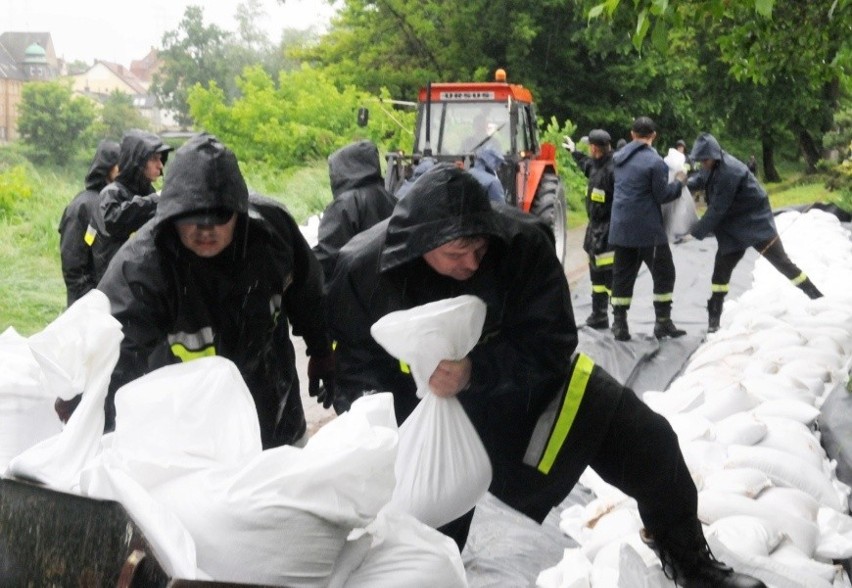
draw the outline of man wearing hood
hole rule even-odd
[[[100,201],[94,217],[98,237],[92,247],[96,277],[98,281],[103,276],[111,259],[126,240],[155,214],[158,197],[152,185],[163,173],[163,169],[172,147],[163,143],[157,135],[134,128],[123,135],[120,148],[119,163],[119,173],[115,180],[104,187],[100,194]]]
[[[592,312],[585,322],[590,328],[603,329],[609,328],[608,310],[610,293],[612,288],[612,265],[615,257],[608,241],[614,189],[614,168],[610,134],[606,130],[594,129],[588,135],[590,156],[576,150],[573,140],[566,135],[563,145],[571,154],[578,166],[588,179],[585,203],[588,221],[583,247],[589,257],[589,269],[592,288]]]
[[[734,269],[749,247],[753,247],[773,266],[811,299],[820,298],[822,294],[806,275],[789,258],[784,249],[776,227],[766,191],[746,165],[723,150],[716,139],[710,133],[701,133],[695,141],[691,155],[692,159],[701,164],[701,172],[689,180],[690,189],[704,189],[708,209],[689,232],[700,241],[713,232],[718,244],[711,281],[711,296],[708,302],[708,332],[718,331],[724,299],[729,289],[729,282]]]
[[[627,312],[631,305],[635,281],[642,262],[649,268],[653,282],[653,301],[656,319],[653,332],[656,338],[684,336],[686,332],[676,328],[671,319],[671,312],[675,279],[675,268],[663,223],[661,204],[678,199],[687,178],[683,171],[677,173],[673,182],[668,182],[669,168],[653,147],[657,127],[649,117],[636,118],[631,129],[632,141],[613,155],[615,180],[613,204],[609,236],[609,242],[614,251],[613,282],[611,301],[613,312],[612,332],[616,340],[625,341],[631,339],[627,321]]]
[[[492,465],[493,477],[489,490],[500,499],[539,522],[566,497],[588,464],[606,480],[637,499],[651,545],[667,563],[669,573],[715,586],[761,587],[712,559],[697,519],[697,494],[670,424],[583,354],[573,356],[578,340],[567,280],[555,253],[552,235],[537,218],[507,206],[493,207],[481,185],[469,173],[445,162],[426,172],[397,204],[391,217],[352,239],[341,251],[328,294],[329,321],[336,346],[338,394],[334,406],[339,413],[368,391],[392,391],[397,419],[401,424],[417,406],[416,385],[411,374],[372,338],[369,327],[388,313],[466,294],[479,297],[488,306],[480,341],[463,360],[442,360],[428,382],[434,395],[458,398],[482,441]],[[464,547],[473,511],[440,529]]]
[[[100,142],[85,179],[85,189],[76,195],[64,210],[59,224],[61,265],[67,293],[67,307],[97,286],[92,249],[97,233],[93,225],[93,217],[99,202],[100,192],[106,185],[114,180],[118,173],[119,147],[117,142],[104,140]]]
[[[497,150],[492,147],[487,146],[481,148],[475,153],[473,163],[469,171],[485,189],[490,200],[498,204],[506,204],[505,192],[497,173],[501,166],[505,163],[505,159]]]
[[[430,169],[436,165],[437,161],[435,158],[427,156],[421,158],[414,167],[410,177],[404,180],[394,194],[397,200],[404,198],[415,182]]]
[[[299,442],[307,431],[289,327],[306,341],[311,394],[330,407],[333,391],[333,355],[321,308],[323,280],[320,266],[291,215],[278,202],[248,192],[234,154],[210,134],[198,134],[177,150],[162,192],[156,216],[119,250],[98,286],[110,299],[112,314],[123,326],[120,356],[110,382],[107,406],[107,430],[114,426],[114,395],[122,385],[162,365],[220,354],[236,363],[257,405],[263,448]]]
[[[326,208],[321,217],[318,230],[318,241],[313,249],[322,266],[325,278],[330,279],[339,250],[355,235],[390,216],[396,200],[385,188],[381,171],[378,147],[370,141],[362,140],[346,146],[332,153],[327,160],[333,200]]]

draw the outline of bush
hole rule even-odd
[[[555,116],[551,118],[545,127],[543,121],[539,119],[540,133],[540,141],[555,144],[558,172],[564,186],[569,212],[569,225],[577,226],[586,222],[585,199],[587,187],[587,179],[577,166],[573,158],[562,146],[564,136],[570,136],[576,132],[576,125],[568,119],[561,126]]]
[[[28,181],[28,170],[27,166],[18,164],[13,166],[6,170],[0,172],[0,218],[8,218],[15,205],[21,201],[31,198],[33,192],[33,188]]]
[[[830,191],[836,193],[837,197],[836,203],[845,210],[852,212],[852,159],[847,159],[840,164],[832,167],[827,170],[828,177],[825,184],[826,188]]]

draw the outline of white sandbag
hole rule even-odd
[[[767,432],[767,425],[750,412],[738,412],[716,422],[712,427],[714,438],[725,446],[734,444],[743,445],[754,445],[763,439]]]
[[[704,344],[694,353],[690,360],[689,365],[685,370],[685,373],[707,366],[719,365],[717,364],[733,355],[751,356],[753,352],[753,344],[745,337],[741,337],[733,338],[719,338]]]
[[[582,546],[583,551],[590,560],[594,561],[599,550],[611,543],[618,543],[630,536],[637,536],[643,525],[637,509],[631,508],[619,508],[597,519],[595,525],[589,527],[589,532],[585,541]]]
[[[361,562],[345,579],[332,577],[329,588],[340,586],[347,588],[395,588],[401,586],[413,588],[466,588],[467,583],[463,562],[456,544],[452,539],[418,521],[412,516],[388,508],[380,511],[375,521],[368,526],[364,538],[370,539],[370,546]]]
[[[692,410],[700,406],[704,403],[704,391],[702,386],[696,386],[688,387],[682,386],[676,389],[665,392],[646,391],[643,395],[643,400],[651,409],[660,414],[667,416]]]
[[[778,373],[774,375],[766,375],[755,377],[747,377],[742,380],[742,385],[748,392],[761,401],[778,400],[796,400],[815,406],[817,397],[809,388],[794,384],[793,378],[785,374]]]
[[[756,468],[724,468],[710,472],[704,477],[702,487],[698,490],[712,490],[739,494],[753,499],[757,497],[764,491],[772,486],[772,482],[766,474]]]
[[[816,468],[800,457],[775,449],[763,447],[729,446],[728,451],[728,458],[724,467],[752,467],[765,472],[775,485],[797,488],[810,495],[822,505],[840,511],[844,508],[841,498],[829,480],[820,469]]]
[[[663,224],[669,241],[674,241],[688,234],[691,228],[698,220],[693,197],[688,187],[684,186],[679,197],[675,200],[662,205]],[[674,149],[670,149],[664,160],[669,168],[669,182],[673,180],[675,172],[683,171],[685,161],[685,155]]]
[[[705,402],[691,411],[712,421],[716,422],[734,414],[747,411],[758,406],[760,400],[751,394],[741,384],[735,384],[710,395],[705,395]]]
[[[780,429],[768,427],[767,434],[756,444],[761,447],[776,449],[796,456],[806,461],[817,470],[825,472],[824,462],[828,459],[824,450],[816,437],[812,434],[805,434],[789,429]]]
[[[62,426],[53,407],[56,396],[47,391],[41,369],[31,353],[27,339],[16,332],[14,328],[10,327],[0,334],[0,473],[2,473],[11,459],[23,451],[43,440],[59,433]]]
[[[820,537],[816,552],[817,556],[830,560],[846,560],[852,557],[852,518],[848,514],[840,513],[832,509],[820,508],[817,517],[817,523],[820,530]]]
[[[686,464],[693,478],[706,478],[710,473],[721,469],[726,462],[727,458],[727,447],[717,441],[710,441],[701,439],[697,439],[680,446]]]
[[[30,337],[27,342],[46,379],[46,393],[68,399],[82,392],[81,402],[60,434],[48,438],[20,454],[10,461],[6,474],[38,481],[60,490],[73,491],[79,483],[79,475],[86,463],[98,454],[105,421],[104,404],[111,375],[119,356],[119,345],[123,336],[120,323],[110,315],[109,299],[96,288],[77,301],[42,331]]]
[[[746,515],[733,515],[716,520],[706,529],[705,534],[706,538],[714,537],[724,544],[730,549],[742,554],[767,556],[780,544],[785,536],[770,521],[752,516]]]
[[[779,509],[791,515],[797,516],[811,522],[817,522],[817,517],[820,507],[819,503],[810,495],[796,488],[773,486],[756,497],[756,500],[763,505]]]
[[[698,517],[704,523],[710,525],[716,521],[730,516],[741,515],[756,517],[764,521],[767,528],[774,526],[781,532],[787,535],[802,551],[811,556],[814,554],[819,535],[817,524],[761,504],[756,500],[737,494],[712,490],[702,490],[698,496]]]
[[[715,440],[716,438],[713,427],[713,423],[707,418],[692,412],[685,413],[675,413],[667,416],[667,419],[678,437],[678,441],[682,445],[696,439]]]
[[[652,551],[639,540],[629,540],[619,545],[618,584],[594,584],[606,586],[616,585],[620,588],[670,588],[671,582],[665,575],[657,557]],[[650,553],[651,559],[643,557],[643,553]]]
[[[798,400],[786,399],[780,400],[768,400],[761,403],[753,409],[754,413],[758,418],[771,417],[777,417],[791,419],[810,426],[815,422],[821,412],[813,405]]]
[[[817,578],[832,585],[842,573],[842,566],[819,561],[813,558],[810,558],[790,542],[785,541],[769,555],[770,559],[791,569],[797,570],[813,578]]]
[[[540,588],[591,588],[592,563],[579,548],[565,548],[562,560],[555,566],[541,571],[537,577],[535,587]]]
[[[469,511],[487,491],[492,475],[490,460],[478,435],[457,398],[440,398],[430,393],[428,381],[441,359],[460,360],[471,351],[480,337],[486,314],[485,302],[474,296],[467,295],[390,313],[371,326],[371,335],[390,354],[408,364],[417,385],[417,394],[422,400],[400,428],[399,449],[395,469],[397,482],[392,501],[397,508],[434,527],[444,525]]]

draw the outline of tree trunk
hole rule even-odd
[[[774,142],[770,135],[765,135],[762,139],[762,148],[763,172],[763,182],[780,182],[781,178],[775,166],[774,157]]]
[[[791,124],[791,129],[796,137],[801,152],[806,164],[806,173],[810,174],[816,172],[816,166],[821,156],[819,147],[815,143],[811,133],[800,122],[796,121]]]

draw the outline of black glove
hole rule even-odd
[[[61,398],[56,398],[54,406],[56,412],[59,418],[63,423],[67,423],[73,413],[76,409],[82,399],[82,395],[78,394],[69,400],[64,400]]]
[[[308,390],[310,396],[315,397],[318,403],[322,403],[323,407],[327,409],[330,408],[334,399],[335,389],[335,362],[334,353],[332,352],[327,355],[320,357],[312,356],[309,358],[307,371],[309,382]]]

